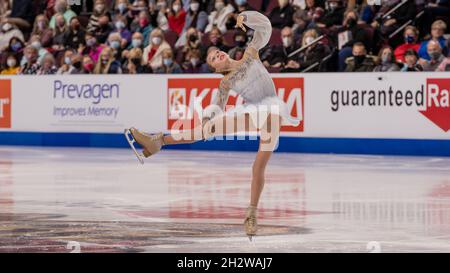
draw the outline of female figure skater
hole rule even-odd
[[[208,53],[207,62],[214,71],[224,75],[219,85],[219,94],[212,103],[224,110],[228,97],[229,90],[233,90],[245,99],[245,104],[212,116],[203,117],[201,125],[191,130],[187,130],[176,134],[164,135],[162,133],[150,135],[141,132],[134,128],[125,130],[125,134],[132,148],[142,163],[142,156],[148,157],[156,153],[165,145],[189,143],[231,133],[246,132],[260,132],[260,144],[252,170],[251,196],[244,223],[246,234],[251,238],[257,233],[257,208],[264,183],[265,168],[271,155],[277,144],[281,125],[297,126],[300,120],[290,116],[287,105],[276,95],[274,84],[268,72],[259,58],[258,51],[268,43],[272,30],[271,24],[268,18],[255,11],[245,11],[238,15],[236,27],[240,27],[243,31],[247,31],[244,24],[254,30],[254,35],[246,50],[242,59],[238,61],[231,59],[227,53],[217,50],[212,50]],[[138,154],[132,143],[138,142],[143,148],[143,154]],[[234,124],[232,132],[226,131],[227,124]]]

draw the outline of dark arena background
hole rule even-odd
[[[450,252],[450,62],[449,47],[450,1],[259,0],[0,0],[0,252],[5,253],[111,253],[219,253],[380,252]],[[194,143],[163,147],[161,152],[139,163],[124,134],[124,129],[134,127],[148,133],[170,133],[197,123],[201,112],[219,96],[222,76],[207,61],[208,52],[218,49],[236,61],[244,58],[255,31],[249,27],[245,31],[236,27],[238,15],[250,9],[268,16],[272,26],[270,41],[259,52],[259,58],[272,77],[277,95],[287,106],[291,116],[300,120],[299,126],[282,126],[278,146],[265,169],[265,185],[258,207],[258,232],[250,241],[243,227],[249,202],[253,163],[260,142],[255,134],[220,137]],[[231,89],[226,107],[239,107],[246,101]]]

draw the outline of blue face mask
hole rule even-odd
[[[11,44],[11,49],[16,52],[20,50],[22,47],[22,45],[18,42]]]
[[[142,41],[139,39],[133,39],[132,42],[132,46],[135,48],[137,48],[141,46],[142,45]]]
[[[166,59],[168,58],[164,59],[163,60],[163,64],[166,66],[170,66],[172,63],[172,59]]]
[[[112,41],[111,43],[110,41],[110,46],[115,49],[118,49],[120,47],[120,43],[117,41]]]
[[[247,0],[235,0],[235,2],[238,6],[242,6],[246,4],[247,2]]]
[[[415,41],[415,37],[413,36],[407,35],[405,38],[405,42],[409,44],[411,44]]]

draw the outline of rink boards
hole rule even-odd
[[[298,127],[283,127],[279,151],[286,152],[351,153],[415,155],[437,155],[450,156],[450,78],[448,73],[316,73],[310,74],[273,74],[277,95],[287,103],[291,115],[302,120]],[[191,124],[201,109],[206,108],[218,93],[219,75],[114,75],[26,76],[0,77],[0,144],[11,145],[127,147],[122,134],[124,128],[135,126],[149,132],[169,132],[174,128]],[[255,150],[259,146],[256,140],[210,141],[175,147],[182,149],[222,150]],[[229,108],[245,102],[232,91],[228,102]]]

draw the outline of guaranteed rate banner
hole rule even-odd
[[[195,101],[199,101],[202,109],[206,108],[217,94],[220,76],[214,75],[73,75],[69,76],[28,76],[0,77],[0,130],[7,131],[53,132],[122,133],[124,128],[135,126],[149,132],[169,132],[173,124],[180,119],[192,121],[196,115]],[[450,139],[450,77],[446,73],[314,73],[312,74],[274,74],[273,77],[278,97],[285,101],[292,116],[302,120],[298,127],[283,126],[282,136],[303,137],[427,139]],[[232,107],[246,102],[232,91],[227,104]]]

